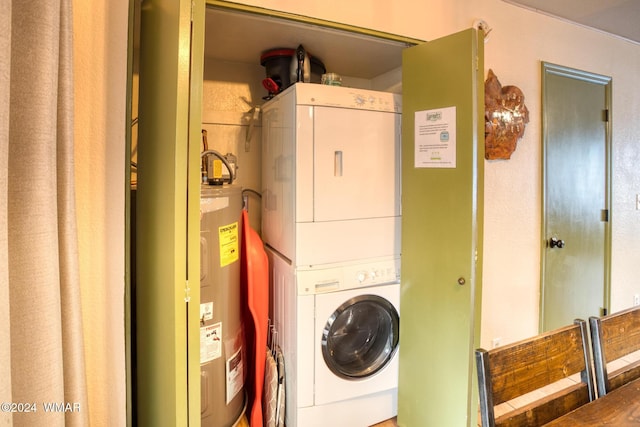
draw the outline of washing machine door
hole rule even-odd
[[[322,354],[327,367],[338,377],[346,379],[361,379],[374,375],[388,364],[397,350],[399,337],[399,315],[395,307],[388,300],[377,295],[358,295],[343,303],[328,319],[323,330],[321,341]]]

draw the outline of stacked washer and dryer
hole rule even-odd
[[[401,99],[398,94],[316,84],[296,83],[263,105],[263,183],[262,200],[263,236],[270,262],[271,319],[285,358],[286,404],[286,423],[287,427],[368,426],[397,415],[398,358],[399,336],[401,191],[400,174],[400,143]]]

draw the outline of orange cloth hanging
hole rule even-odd
[[[269,274],[268,259],[261,239],[257,233],[250,225],[247,212],[245,208],[242,212],[241,282],[245,304],[244,317],[248,365],[247,388],[250,412],[249,420],[251,427],[263,427],[262,397],[264,384],[268,327],[269,293]]]

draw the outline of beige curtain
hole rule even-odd
[[[71,0],[0,0],[0,348],[0,402],[15,402],[13,407],[3,407],[0,413],[0,426],[87,426],[88,422],[80,293],[74,189],[72,21]]]

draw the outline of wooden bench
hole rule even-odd
[[[595,390],[591,367],[591,359],[588,341],[587,323],[583,320],[576,320],[574,324],[535,336],[531,338],[490,350],[477,349],[475,353],[479,387],[481,420],[483,427],[539,426],[551,421],[595,399]],[[496,417],[495,406],[530,393],[572,376],[576,381],[567,381],[568,385],[540,396],[533,401],[521,407],[516,408]]]
[[[622,360],[626,357],[640,349],[640,306],[601,317],[593,317],[589,318],[591,333],[596,383],[599,396],[603,396],[612,390],[635,379],[640,377],[640,360],[630,361]],[[618,367],[608,373],[608,365],[614,361]]]

